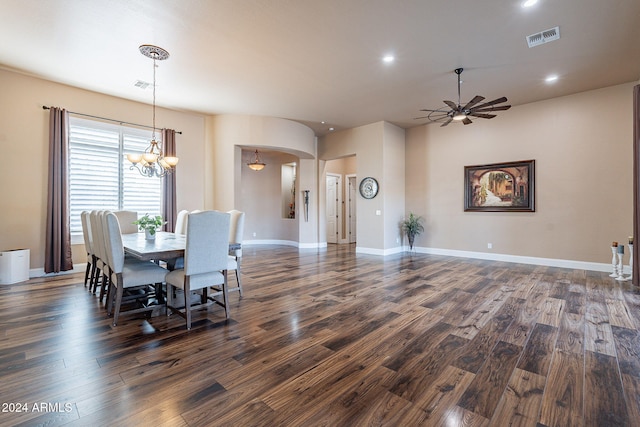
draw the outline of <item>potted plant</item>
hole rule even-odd
[[[415,237],[424,231],[424,227],[421,222],[424,219],[420,216],[416,216],[411,212],[409,218],[404,220],[401,225],[402,225],[402,229],[407,235],[411,251],[413,249],[414,241]]]
[[[155,216],[151,216],[148,214],[146,214],[139,219],[132,223],[138,225],[139,231],[145,231],[145,236],[147,240],[154,240],[155,238],[156,231],[165,224],[165,223],[160,215]]]

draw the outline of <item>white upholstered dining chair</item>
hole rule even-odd
[[[186,235],[187,223],[188,219],[189,211],[185,210],[181,210],[177,215],[176,219],[176,223],[174,233],[179,234]]]
[[[110,278],[109,282],[110,290],[107,295],[107,310],[109,315],[113,314],[113,326],[117,325],[121,309],[125,289],[138,288],[144,292],[140,294],[134,294],[130,300],[137,303],[137,307],[127,311],[128,314],[150,311],[156,307],[147,305],[149,296],[155,292],[155,284],[163,283],[168,271],[152,262],[133,259],[125,259],[120,226],[116,215],[110,211],[103,214],[103,227],[106,244],[107,262]]]
[[[85,273],[84,286],[86,287],[89,283],[89,289],[92,288],[96,272],[96,256],[93,250],[90,217],[90,211],[83,211],[81,214],[81,223],[82,227],[84,244],[87,255],[87,263]]]
[[[101,301],[106,288],[106,283],[107,278],[105,266],[106,266],[106,251],[105,247],[104,234],[102,230],[102,221],[101,216],[103,211],[94,210],[89,213],[89,223],[91,231],[91,244],[95,259],[94,267],[95,274],[90,289],[95,294],[99,285],[101,288],[100,297]]]
[[[132,223],[138,219],[138,213],[135,211],[121,210],[123,211],[115,211],[113,212],[118,219],[120,226],[121,232],[125,234],[138,233],[138,226]]]
[[[225,318],[229,317],[227,281],[228,251],[228,241],[230,222],[230,214],[214,211],[204,211],[190,214],[187,226],[186,243],[184,262],[184,268],[172,271],[166,276],[167,292],[167,306],[169,311],[177,313],[185,318],[187,330],[191,328],[191,310],[208,305],[209,301],[222,306],[225,310]],[[182,289],[184,298],[184,308],[175,305],[173,294],[175,289]],[[201,303],[196,306],[191,305],[191,292],[198,289],[202,292]],[[221,291],[207,295],[208,288],[215,285],[221,285]],[[222,302],[218,297],[222,296]]]
[[[232,210],[228,212],[230,216],[229,244],[236,243],[242,244],[244,231],[245,213],[238,210]],[[242,248],[229,251],[228,262],[228,271],[235,271],[237,287],[229,288],[229,291],[238,291],[241,298],[242,297],[241,274],[241,270]]]

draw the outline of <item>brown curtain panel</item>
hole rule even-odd
[[[638,238],[639,233],[640,215],[640,210],[639,206],[640,200],[640,85],[634,86],[633,109],[633,181],[633,237],[634,247],[632,263],[633,263],[632,282],[633,286],[639,286],[640,270],[640,256],[639,252],[640,247]]]
[[[45,261],[44,269],[45,273],[56,273],[73,269],[71,246],[68,189],[68,114],[66,110],[53,107],[50,110],[49,135],[49,163],[46,232]]]
[[[163,217],[166,221],[165,230],[173,232],[175,229],[177,213],[176,190],[176,181],[175,170],[174,172],[165,176],[163,180]],[[169,129],[163,129],[162,137],[164,156],[176,156],[176,151],[175,137],[176,133],[175,130]]]

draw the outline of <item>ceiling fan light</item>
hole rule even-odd
[[[464,120],[468,116],[463,112],[459,112],[461,111],[457,112],[453,115],[452,119],[458,121]]]

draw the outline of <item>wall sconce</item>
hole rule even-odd
[[[304,195],[304,210],[305,222],[308,222],[308,218],[309,200],[309,196],[310,190],[305,190],[303,191]]]

